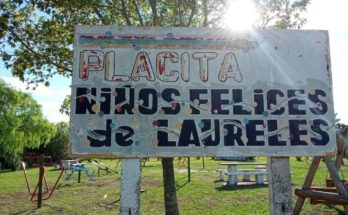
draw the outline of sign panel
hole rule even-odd
[[[130,157],[153,156],[189,156],[204,155],[227,156],[259,156],[322,155],[335,151],[335,119],[333,105],[328,36],[327,31],[264,30],[239,33],[221,29],[193,28],[146,28],[105,26],[101,27],[77,26],[75,34],[74,61],[74,70],[72,88],[71,119],[71,131],[72,153],[81,156],[111,156]]]

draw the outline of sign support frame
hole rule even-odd
[[[292,207],[292,200],[291,181],[289,159],[289,157],[267,157],[268,180],[269,186],[268,190],[269,194],[270,214],[275,215],[291,215],[293,210]]]
[[[120,204],[120,215],[140,215],[140,196],[141,190],[140,186],[141,180],[141,159],[122,159],[121,182],[120,197],[121,195]]]

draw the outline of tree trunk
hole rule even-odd
[[[165,210],[165,214],[168,215],[179,215],[179,211],[177,201],[176,192],[175,179],[173,162],[173,158],[162,158],[163,181],[164,185],[164,194]]]

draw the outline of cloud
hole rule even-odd
[[[45,116],[50,122],[54,122],[54,123],[63,121],[67,122],[69,121],[69,117],[60,113],[59,110],[60,104],[62,103],[56,102],[57,103],[51,102],[40,102],[41,106],[42,104],[42,109]]]
[[[39,86],[34,89],[36,90],[31,89],[27,89],[27,85],[28,84],[24,83],[17,78],[16,77],[0,76],[1,80],[2,79],[16,89],[21,91],[24,92],[35,94],[37,96],[50,96],[54,95],[65,96],[70,94],[70,88],[65,87],[67,86],[60,87],[54,84],[54,81],[51,86],[47,87],[43,85],[39,85]]]

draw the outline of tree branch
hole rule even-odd
[[[32,49],[28,44],[23,41],[15,31],[11,28],[7,28],[12,34],[20,43],[22,45],[29,51],[37,56],[42,58],[46,60],[46,62],[53,65],[58,68],[62,68],[66,70],[67,71],[72,72],[72,69],[66,68],[68,67],[63,67],[63,66],[56,63],[51,60],[48,56],[39,54],[39,53]]]
[[[203,26],[206,27],[208,26],[208,13],[207,0],[205,0],[202,2],[203,6]]]
[[[127,8],[124,0],[121,0],[122,7],[122,11],[121,9],[122,14],[124,17],[128,26],[131,26],[132,24],[127,13]]]
[[[212,19],[206,23],[207,25],[207,26],[216,22],[217,21],[222,19],[223,15],[224,14],[221,14],[217,17]]]
[[[177,12],[178,5],[177,7],[177,1],[175,0],[173,12],[173,18],[174,16],[173,22],[173,26],[177,26],[176,22],[177,20],[177,14],[178,10]]]
[[[267,18],[263,19],[263,21],[259,27],[262,28],[266,28],[270,22],[272,19],[273,21],[274,16],[270,17],[267,15]]]
[[[153,25],[156,26],[159,24],[158,21],[158,16],[156,6],[156,0],[149,0],[149,1],[153,15],[152,18],[153,16]]]
[[[108,25],[105,19],[105,18],[100,12],[97,7],[94,7],[94,10],[97,15],[100,19],[102,21],[103,25]]]
[[[191,13],[189,19],[187,23],[187,27],[190,27],[193,17],[196,11],[196,5],[194,1],[192,3]]]
[[[138,16],[140,25],[143,26],[144,25],[143,20],[138,7],[137,4],[137,0],[135,0],[133,1],[136,11],[136,12]]]
[[[182,2],[182,0],[180,0],[178,1],[178,5],[177,8],[178,6],[179,18],[179,25],[182,26],[183,26],[183,17],[182,16],[183,14],[181,10]]]

